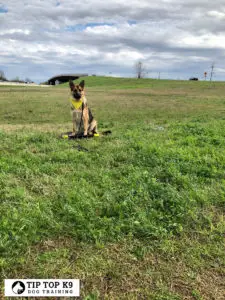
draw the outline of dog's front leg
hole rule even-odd
[[[76,126],[77,115],[75,110],[73,110],[72,113],[72,117],[73,129],[73,133],[71,134],[75,135],[77,131],[77,124]]]
[[[83,117],[84,131],[84,136],[87,136],[88,128],[89,116],[87,107],[85,107],[83,111]]]
[[[97,131],[97,121],[94,119],[93,119],[89,126],[88,130],[88,134],[90,135],[95,133],[99,133]]]

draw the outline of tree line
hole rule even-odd
[[[11,82],[26,83],[33,83],[33,82],[30,78],[26,78],[25,80],[20,79],[17,75],[15,78],[8,80],[5,75],[4,71],[0,70],[0,81],[6,82],[10,81]]]

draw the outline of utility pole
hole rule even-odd
[[[214,72],[215,63],[213,62],[211,67],[210,80],[211,82],[212,80],[212,79]]]
[[[160,81],[160,73],[159,71],[158,78]]]

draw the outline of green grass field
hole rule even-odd
[[[16,87],[0,87],[0,171],[0,262],[1,278],[81,278],[81,299],[152,299],[156,300],[201,299],[224,299],[224,241],[225,159],[225,83],[218,83],[140,79],[125,79],[101,77],[85,77],[87,99],[101,130],[112,129],[112,135],[87,140],[71,141],[59,139],[61,133],[72,129],[70,112],[68,84],[48,88]],[[78,151],[78,144],[90,151]]]

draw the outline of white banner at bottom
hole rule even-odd
[[[80,297],[80,279],[74,279],[72,280],[68,279],[5,279],[5,296],[10,297],[72,297],[70,296],[76,297]]]

